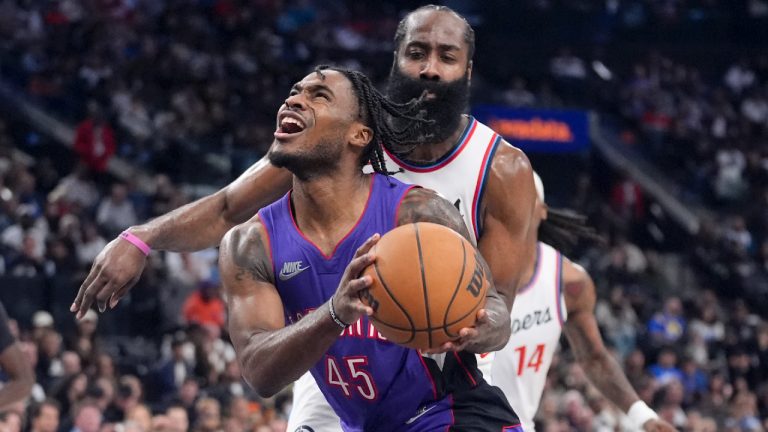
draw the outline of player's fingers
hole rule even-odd
[[[70,309],[71,312],[78,312],[81,307],[84,296],[88,288],[94,281],[97,278],[101,271],[101,265],[94,263],[89,273],[86,278],[81,285]]]
[[[488,314],[486,309],[482,308],[477,311],[476,318],[477,323],[484,323],[488,321]]]
[[[85,290],[82,297],[81,301],[76,317],[79,321],[85,314],[91,307],[95,299],[97,294],[104,285],[108,283],[108,279],[100,273],[94,280]]]
[[[479,333],[476,328],[463,328],[459,331],[460,339],[463,340],[468,340],[477,337]]]
[[[361,273],[365,268],[375,261],[375,256],[371,253],[367,253],[363,255],[356,258],[351,261],[347,268],[347,277],[355,277]]]
[[[376,243],[380,238],[380,234],[375,233],[364,242],[357,250],[355,254],[355,258],[361,256],[367,253]]]
[[[372,280],[370,276],[365,275],[359,278],[351,280],[348,284],[348,294],[351,295],[356,294],[361,291],[367,288],[372,284]]]
[[[130,288],[131,288],[137,283],[140,278],[141,277],[137,276],[132,279],[114,292],[111,295],[109,299],[109,308],[114,309],[122,298],[123,298]]]
[[[110,279],[99,291],[96,295],[96,302],[98,310],[103,313],[106,309],[107,305],[107,302],[114,292],[115,292],[125,284],[117,279]]]

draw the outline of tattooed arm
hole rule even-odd
[[[275,284],[270,253],[263,226],[258,217],[229,231],[221,242],[219,266],[222,279],[223,295],[229,314],[229,332],[245,379],[262,397],[269,397],[296,380],[318,361],[339,336],[342,330],[331,317],[328,302],[294,324],[285,326],[283,305]],[[363,306],[356,292],[370,285],[369,278],[354,279],[349,275],[358,275],[372,260],[368,252],[378,239],[376,235],[361,246],[345,272],[333,300],[338,318],[345,322],[354,322],[364,313],[372,314],[371,309]]]
[[[494,285],[491,271],[482,256],[476,251],[475,255],[478,259],[489,285],[484,308],[479,310],[477,316],[477,321],[474,327],[460,330],[460,339],[445,344],[439,349],[429,352],[459,351],[466,350],[477,353],[499,350],[505,346],[511,334],[510,315],[504,300],[498,293]],[[456,231],[470,241],[469,232],[460,214],[454,206],[431,190],[419,188],[410,190],[404,199],[399,210],[397,225],[419,222],[430,222],[446,226]]]
[[[580,266],[564,258],[563,273],[564,293],[568,317],[564,327],[566,336],[578,362],[585,371],[590,381],[606,398],[614,403],[626,413],[632,405],[640,399],[618,364],[605,347],[597,325],[594,313],[596,299],[595,286],[589,274]],[[647,431],[674,431],[673,427],[662,420],[651,419],[641,426]]]

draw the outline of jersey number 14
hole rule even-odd
[[[526,368],[530,368],[534,369],[534,372],[538,372],[543,362],[543,359],[545,344],[537,344],[532,354],[528,357],[526,356],[527,352],[527,347],[523,346],[513,349],[518,355],[518,364],[517,375],[521,376]]]

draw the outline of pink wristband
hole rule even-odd
[[[138,237],[126,230],[121,233],[119,237],[129,242],[135,246],[147,257],[152,249],[143,241]]]

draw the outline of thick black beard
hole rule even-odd
[[[269,151],[267,156],[270,162],[275,166],[279,168],[286,168],[300,180],[305,182],[310,180],[336,171],[341,157],[342,148],[333,144],[331,140],[323,140],[318,143],[311,153],[290,154],[285,152],[275,151],[274,145]]]
[[[469,89],[469,79],[466,72],[462,78],[449,82],[441,82],[409,77],[404,74],[394,65],[391,71],[387,89],[387,96],[392,100],[399,103],[405,103],[415,98],[421,97],[425,90],[434,95],[434,99],[424,100],[421,104],[427,123],[421,123],[411,129],[412,133],[406,141],[413,145],[441,143],[451,137],[456,131],[468,106],[470,94]],[[396,128],[399,121],[394,120]]]

